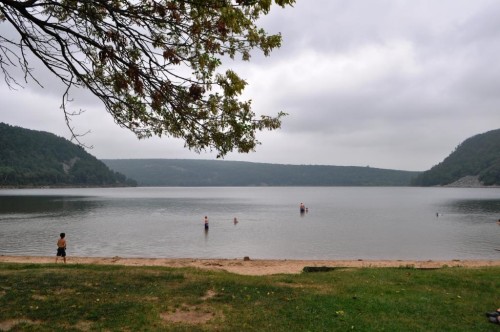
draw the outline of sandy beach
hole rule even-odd
[[[493,266],[500,266],[500,260],[462,260],[440,261],[426,260],[428,261],[400,260],[279,260],[251,259],[247,260],[243,259],[214,259],[168,258],[133,258],[111,257],[67,257],[68,264],[101,264],[135,266],[191,267],[203,269],[216,270],[224,270],[235,274],[248,275],[293,274],[302,272],[304,267],[347,267],[351,268],[374,267],[410,267],[422,269],[432,269],[444,267],[464,267],[471,268]],[[55,257],[43,256],[8,256],[0,255],[0,262],[19,263],[55,263]]]

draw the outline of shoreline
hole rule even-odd
[[[459,267],[472,268],[500,266],[500,260],[409,260],[289,260],[267,259],[209,259],[187,258],[141,258],[107,257],[79,257],[67,256],[67,264],[89,264],[135,266],[160,266],[178,268],[189,267],[212,270],[223,270],[232,273],[243,275],[297,274],[302,272],[304,267],[337,267],[354,268],[385,267],[404,267],[420,269],[434,269],[446,267]],[[20,256],[0,255],[0,263],[22,263],[45,264],[55,262],[55,256]]]

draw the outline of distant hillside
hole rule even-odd
[[[498,129],[471,137],[459,145],[444,161],[428,170],[417,176],[413,182],[414,185],[426,186],[445,185],[455,184],[459,186],[474,186],[483,185],[487,186],[496,185],[500,185],[500,129]]]
[[[122,174],[112,171],[103,163],[88,153],[81,147],[65,139],[50,133],[25,129],[20,127],[11,126],[0,122],[0,186],[12,186],[16,187],[23,186],[116,186],[135,185],[134,180],[129,180]]]
[[[186,160],[164,159],[104,159],[103,162],[111,168],[135,179],[140,186],[405,186],[410,185],[411,179],[420,173],[415,172],[379,169],[367,167],[318,166],[304,165],[287,165],[215,160]]]

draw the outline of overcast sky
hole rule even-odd
[[[230,154],[225,159],[268,163],[358,166],[421,171],[429,169],[449,155],[457,145],[474,135],[500,128],[500,1],[494,0],[298,0],[293,8],[276,8],[259,23],[270,32],[282,32],[283,45],[267,58],[256,56],[249,62],[227,63],[249,83],[244,97],[252,100],[254,111],[259,114],[275,115],[279,110],[288,113],[281,130],[258,134],[261,143],[256,152],[248,154]],[[73,120],[72,124],[77,132],[92,131],[82,139],[85,144],[94,146],[88,152],[101,159],[124,158],[170,158],[215,159],[215,153],[195,153],[184,148],[182,141],[170,138],[139,140],[130,132],[117,126],[101,105],[82,93],[75,93],[73,107],[87,111]],[[9,90],[0,78],[0,122],[37,130],[47,131],[66,138],[70,137],[60,106],[63,95],[44,70],[39,70],[46,88],[42,90],[31,83],[16,91]],[[0,33],[6,33],[6,23],[1,23]]]

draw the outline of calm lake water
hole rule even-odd
[[[58,233],[66,232],[69,256],[129,257],[222,258],[300,259],[500,259],[500,226],[495,223],[500,217],[500,189],[380,187],[293,187],[143,188],[84,189],[42,189],[0,190],[0,255],[55,255]],[[206,233],[202,223],[205,215],[209,217],[210,230]],[[308,213],[299,214],[299,205],[302,201],[308,208]],[[239,223],[233,224],[233,217],[238,217]]]

